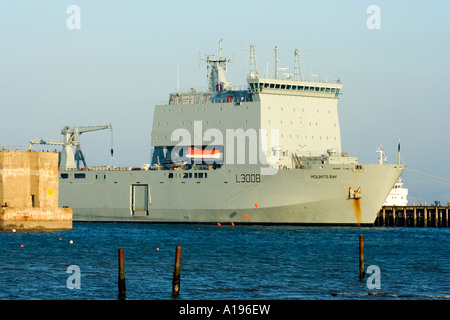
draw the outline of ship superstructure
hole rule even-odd
[[[218,56],[207,56],[208,80],[208,91],[199,91],[192,89],[188,92],[170,94],[168,103],[155,106],[152,134],[153,155],[150,166],[139,168],[86,167],[81,170],[61,170],[60,175],[60,205],[72,207],[75,221],[133,221],[138,222],[251,223],[336,224],[373,224],[376,215],[397,179],[405,168],[401,165],[359,164],[357,159],[342,151],[337,105],[342,87],[342,81],[329,82],[305,81],[299,71],[292,78],[279,79],[277,66],[273,78],[261,78],[255,65],[254,46],[251,47],[251,66],[245,89],[234,88],[226,79],[227,59],[223,57],[220,43]],[[295,70],[302,69],[297,64]]]
[[[261,78],[258,73],[250,73],[248,79],[248,88],[242,90],[234,89],[226,79],[225,74],[227,59],[220,57],[208,57],[209,83],[209,92],[198,92],[192,88],[190,92],[170,94],[169,104],[156,106],[152,135],[152,144],[155,148],[153,163],[162,158],[162,149],[172,150],[179,142],[173,133],[181,132],[180,128],[188,130],[191,139],[201,141],[199,135],[209,130],[213,133],[220,131],[224,141],[227,137],[226,132],[241,130],[251,139],[262,130],[267,136],[265,148],[268,157],[279,156],[279,167],[294,169],[297,162],[295,155],[302,157],[318,157],[331,154],[332,158],[325,161],[353,162],[357,159],[348,159],[347,154],[341,153],[341,141],[337,105],[342,85],[340,78],[335,82],[316,82],[271,78]],[[198,128],[203,132],[194,132],[194,126],[197,121]],[[271,141],[271,134],[280,133],[275,137],[276,141]],[[346,159],[336,160],[344,154]],[[209,140],[203,143],[210,144]]]

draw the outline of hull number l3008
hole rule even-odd
[[[261,179],[260,174],[240,174],[240,176],[238,175],[236,175],[236,183],[260,183],[261,181]]]

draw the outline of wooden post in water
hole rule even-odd
[[[382,226],[385,226],[385,216],[386,218],[385,213],[385,208],[383,208],[383,212],[382,217],[383,221]]]
[[[124,250],[125,249],[121,248],[118,251],[119,270],[118,283],[118,299],[121,300],[125,300],[126,296],[126,285],[125,281],[124,260]]]
[[[396,226],[396,222],[395,224],[396,218],[395,216],[396,212],[395,207],[393,207],[392,212],[392,226]]]
[[[364,237],[363,235],[359,235],[359,278],[361,282],[363,280],[365,276],[364,265]]]
[[[172,295],[173,297],[177,297],[179,296],[180,282],[180,264],[181,250],[181,246],[177,246],[176,248],[175,263],[173,276],[172,287]]]

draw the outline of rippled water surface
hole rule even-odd
[[[441,228],[353,228],[278,226],[127,224],[74,223],[73,230],[48,232],[0,232],[0,300],[30,299],[68,299],[117,300],[118,248],[124,248],[125,258],[126,295],[128,300],[172,300],[172,280],[176,246],[181,246],[181,285],[179,299],[247,300],[260,299],[290,300],[295,299],[450,299],[450,230]],[[359,281],[359,234],[365,235],[365,266],[375,265],[380,268],[380,289],[367,287],[367,281],[372,274],[367,274],[365,281]],[[66,282],[74,273],[67,273],[67,267],[77,265],[80,271],[80,289],[69,289]]]

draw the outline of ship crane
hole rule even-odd
[[[81,161],[86,168],[86,164],[84,156],[81,150],[81,147],[79,142],[79,138],[82,133],[107,129],[113,130],[112,124],[104,126],[84,126],[72,127],[66,126],[60,131],[63,136],[63,141],[39,140],[31,140],[30,143],[29,150],[31,151],[33,144],[58,145],[62,145],[63,149],[61,153],[60,165],[59,166],[62,170],[73,169],[80,169],[80,163]],[[76,145],[76,151],[74,155],[73,148]]]
[[[61,141],[49,140],[38,139],[40,140],[35,139],[37,140],[30,140],[30,144],[28,150],[28,151],[32,151],[32,147],[34,144],[45,145],[64,145],[64,142]]]

